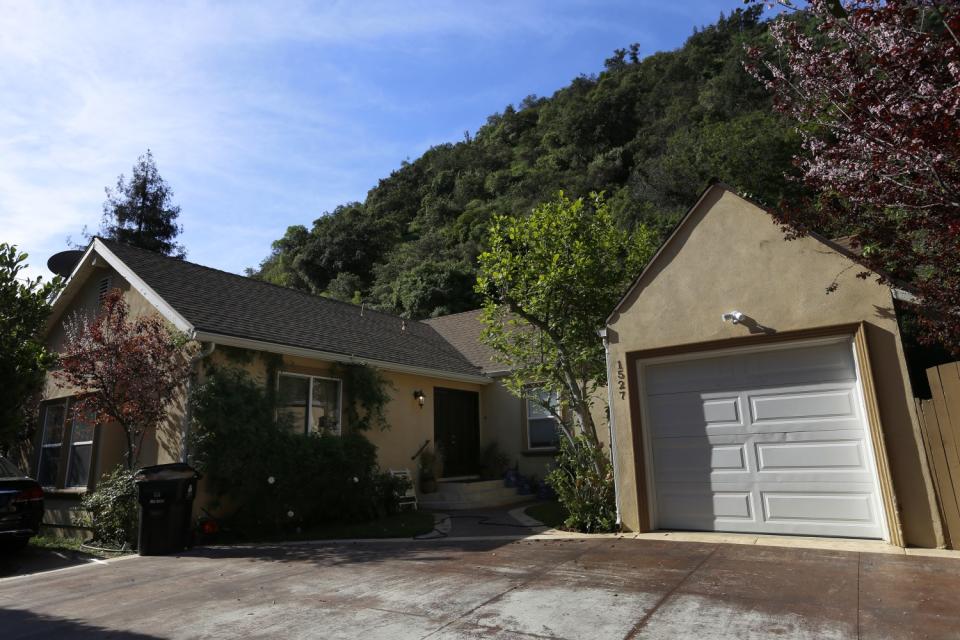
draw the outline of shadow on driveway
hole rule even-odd
[[[91,554],[76,551],[42,548],[29,545],[22,549],[16,550],[5,549],[0,551],[0,578],[4,578],[37,573],[89,563],[96,557]]]
[[[28,633],[29,637],[40,638],[112,638],[120,640],[148,640],[160,637],[139,633],[105,628],[78,621],[43,615],[20,609],[0,609],[0,629],[4,630],[4,634],[9,633],[13,636],[23,633]]]

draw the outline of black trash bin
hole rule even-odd
[[[163,555],[180,551],[190,546],[192,507],[199,475],[191,466],[181,463],[172,463],[141,468],[135,474],[140,512],[138,535],[138,550],[140,555]]]

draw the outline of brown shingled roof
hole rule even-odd
[[[506,369],[505,365],[496,359],[497,351],[479,341],[483,325],[480,319],[482,310],[473,310],[460,313],[437,317],[422,321],[430,326],[453,346],[472,364],[477,367],[485,374],[504,373]]]

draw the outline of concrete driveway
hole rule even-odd
[[[58,637],[165,638],[505,638],[866,638],[960,638],[960,561],[954,559],[741,545],[594,538],[574,540],[503,540],[310,544],[199,549],[179,557],[127,558],[45,574],[0,580],[0,637],[5,639]]]

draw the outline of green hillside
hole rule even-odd
[[[720,18],[716,24],[695,32],[680,49],[638,59],[636,46],[613,53],[598,76],[580,76],[549,98],[527,97],[521,104],[489,117],[473,138],[432,148],[415,161],[404,163],[369,192],[365,201],[344,204],[306,226],[291,226],[253,275],[283,285],[368,304],[418,319],[478,307],[473,289],[475,260],[484,240],[488,221],[494,213],[523,214],[561,189],[576,197],[596,190],[605,192],[619,223],[629,228],[641,221],[665,231],[694,200],[710,178],[718,178],[764,202],[776,203],[788,188],[798,188],[783,178],[800,143],[790,124],[771,111],[768,93],[742,70],[745,44],[763,44],[767,27],[757,7]]]

